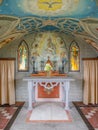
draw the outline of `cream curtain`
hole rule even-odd
[[[0,104],[11,104],[9,105],[14,104],[15,104],[15,95],[14,80],[14,60],[0,60]]]
[[[93,104],[97,104],[98,102],[98,59],[97,58],[95,59],[88,59],[84,60],[84,95],[83,100],[84,104],[92,103]]]

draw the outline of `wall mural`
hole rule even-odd
[[[31,49],[32,47],[31,52],[31,60],[33,69],[32,73],[37,73],[50,70],[55,71],[59,73],[60,73],[64,74],[63,73],[67,72],[67,65],[68,59],[67,54],[66,45],[62,39],[57,34],[53,33],[39,33],[35,38],[34,44],[33,42]]]

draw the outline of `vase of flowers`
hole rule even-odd
[[[44,70],[46,72],[46,76],[49,77],[51,76],[52,66],[48,63],[46,63]]]

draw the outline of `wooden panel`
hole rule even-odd
[[[0,58],[0,60],[17,60],[14,58]]]
[[[94,58],[82,58],[82,60],[98,60],[98,57]]]

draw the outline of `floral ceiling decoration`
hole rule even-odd
[[[88,18],[90,19],[84,19],[80,21],[81,24],[84,30],[93,37],[97,39],[98,39],[98,19],[94,18],[96,19]]]

